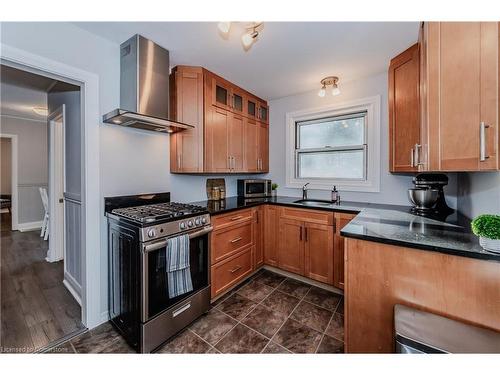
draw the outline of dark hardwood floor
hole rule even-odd
[[[0,249],[1,257],[0,272],[1,276],[0,285],[1,292],[0,296],[1,304],[0,317],[1,321],[0,344],[0,352],[34,352],[63,337],[82,328],[80,307],[63,284],[63,262],[51,263],[45,261],[48,246],[48,242],[41,239],[39,231],[22,232],[10,230],[10,215],[6,213],[1,213],[1,236]]]

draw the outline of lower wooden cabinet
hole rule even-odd
[[[303,222],[297,220],[284,218],[279,218],[279,236],[278,259],[278,267],[287,271],[298,274],[303,275],[304,271],[304,237]]]
[[[263,242],[264,256],[264,263],[271,266],[278,266],[278,262],[279,220],[279,207],[275,206],[267,205],[263,207],[264,209],[264,238]]]
[[[253,271],[252,262],[252,249],[249,248],[211,267],[211,293],[212,299],[242,280]]]
[[[328,225],[309,223],[305,223],[304,228],[304,248],[305,258],[304,276],[327,284],[333,285],[334,277],[334,238],[333,227]]]
[[[333,285],[338,288],[344,290],[344,271],[345,273],[344,264],[344,237],[341,236],[340,232],[342,228],[346,225],[354,218],[355,214],[339,213],[335,213],[335,229],[333,253],[334,269],[334,274]]]
[[[260,206],[254,210],[255,219],[254,222],[254,236],[255,240],[254,253],[254,264],[256,269],[264,264],[264,206]]]
[[[215,216],[212,220],[214,227],[211,237],[211,290],[213,299],[231,288],[262,265],[268,265],[318,281],[342,289],[344,288],[344,240],[339,231],[357,214],[335,213],[326,211],[269,205],[262,205]]]

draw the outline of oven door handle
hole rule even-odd
[[[143,251],[146,253],[162,248],[166,247],[167,243],[167,239],[163,239],[163,240],[145,245],[143,247]],[[192,232],[188,233],[190,239],[193,239],[201,236],[211,232],[213,230],[213,226],[208,226],[204,228],[197,231]]]

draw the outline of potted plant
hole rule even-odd
[[[486,250],[497,253],[500,253],[500,215],[484,214],[476,217],[471,223],[473,233],[479,237],[479,241],[481,246]]]
[[[272,189],[272,197],[276,197],[277,195],[277,188],[280,186],[276,183],[272,183],[271,187]]]

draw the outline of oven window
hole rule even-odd
[[[181,300],[208,286],[208,272],[209,268],[208,261],[208,235],[204,235],[190,240],[190,268],[193,287],[193,291],[189,293],[170,299],[168,295],[168,289],[166,267],[166,252],[165,248],[150,252],[148,255],[148,312],[149,310],[148,318],[151,318],[162,311],[172,306]]]
[[[256,183],[247,183],[246,186],[246,194],[264,194],[265,192],[265,184],[263,183],[258,182]]]

